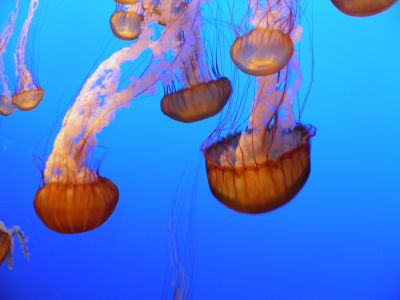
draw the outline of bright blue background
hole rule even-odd
[[[99,137],[99,144],[107,147],[107,153],[100,172],[117,183],[121,194],[119,205],[110,220],[102,227],[92,232],[74,236],[63,236],[47,230],[35,215],[32,202],[40,181],[40,174],[33,162],[33,155],[42,154],[49,139],[48,150],[60,125],[60,121],[94,63],[126,44],[113,39],[108,26],[108,19],[114,9],[113,1],[85,1],[42,0],[35,25],[35,59],[41,84],[46,90],[46,100],[34,111],[0,119],[0,218],[10,225],[19,224],[30,238],[31,261],[23,261],[18,244],[15,253],[15,269],[10,272],[3,266],[0,270],[0,300],[31,299],[161,299],[165,282],[169,280],[168,223],[174,191],[183,172],[194,172],[200,167],[195,213],[196,224],[195,279],[194,299],[254,299],[393,300],[400,299],[400,158],[399,128],[400,100],[399,78],[400,60],[400,4],[378,16],[360,19],[346,16],[337,11],[329,1],[315,1],[314,18],[315,76],[311,95],[302,121],[315,125],[319,132],[313,141],[312,172],[307,184],[295,200],[279,210],[261,216],[251,216],[234,213],[221,205],[210,195],[199,146],[215,126],[217,118],[190,125],[179,124],[162,116],[157,99],[144,99],[134,102],[130,108],[119,112],[116,119]],[[3,21],[14,4],[14,0],[0,0],[0,15]],[[310,49],[305,36],[304,53],[309,53]],[[306,61],[303,65],[306,75],[309,68]],[[189,188],[192,183],[190,176],[187,181]]]

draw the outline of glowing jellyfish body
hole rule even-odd
[[[210,189],[215,197],[222,203],[236,211],[248,213],[261,213],[273,210],[283,205],[291,200],[300,190],[307,180],[310,172],[310,148],[309,139],[311,132],[305,127],[299,127],[298,146],[293,149],[282,154],[273,160],[267,156],[250,163],[236,166],[234,162],[225,165],[220,163],[221,155],[227,151],[233,145],[238,144],[241,135],[229,136],[212,147],[206,150],[205,154],[206,160],[206,167]],[[268,149],[264,149],[263,153],[268,153]],[[273,134],[270,131],[267,135]]]
[[[198,84],[174,93],[164,96],[161,102],[161,106],[162,112],[171,118],[178,121],[188,123],[206,119],[220,112],[223,108],[231,95],[232,89],[229,79],[225,78],[220,79]]]
[[[29,70],[26,64],[26,56],[28,36],[32,21],[32,20],[39,5],[39,0],[31,0],[29,7],[28,16],[24,23],[21,33],[18,40],[14,57],[16,68],[16,76],[18,79],[18,88],[12,99],[14,105],[22,111],[28,111],[37,107],[43,99],[44,95],[44,91]]]
[[[44,90],[40,88],[38,88],[38,89],[26,91],[20,93],[14,94],[12,98],[12,102],[14,105],[16,107],[22,111],[28,111],[33,109],[37,107],[40,103],[44,97]]]
[[[16,6],[13,12],[11,13],[9,22],[2,31],[0,35],[0,86],[2,89],[2,93],[0,93],[0,115],[7,116],[11,114],[15,111],[15,107],[12,103],[11,93],[8,84],[8,80],[5,74],[5,70],[4,65],[3,56],[6,51],[6,48],[9,42],[14,31],[15,24],[19,11],[20,1],[18,0],[16,2]]]
[[[140,0],[115,0],[116,3],[124,5],[131,5],[135,4]]]
[[[232,91],[231,82],[226,77],[221,77],[216,67],[212,68],[214,77],[211,75],[207,64],[204,60],[205,53],[203,47],[200,25],[198,24],[191,29],[193,34],[190,40],[186,32],[181,32],[179,37],[176,42],[179,44],[183,42],[191,44],[192,48],[188,54],[188,58],[182,61],[180,67],[176,69],[175,74],[178,82],[171,85],[166,89],[166,93],[161,102],[161,109],[164,114],[173,119],[180,122],[189,123],[205,119],[215,115],[223,109],[231,95]],[[177,89],[176,86],[182,87]]]
[[[117,205],[119,194],[117,187],[109,180],[105,178],[99,177],[94,182],[82,183],[64,183],[50,182],[39,189],[35,197],[34,205],[36,212],[45,225],[49,228],[60,233],[79,233],[88,231],[96,228],[103,224],[112,214]]]
[[[265,28],[256,28],[244,36],[243,36],[236,39],[231,48],[231,57],[236,66],[244,73],[255,76],[264,76],[271,75],[278,72],[287,65],[293,54],[294,49],[292,40],[288,34],[285,34],[278,30]]]
[[[8,269],[12,269],[13,260],[14,240],[13,238],[16,237],[18,240],[21,246],[24,257],[27,259],[29,258],[29,254],[26,245],[27,239],[23,233],[18,226],[14,226],[13,228],[9,229],[5,227],[4,223],[0,221],[0,267],[6,259],[8,262]]]
[[[386,10],[396,3],[398,0],[331,0],[334,5],[341,11],[345,14],[352,16],[359,17],[363,17],[375,15],[382,12]]]
[[[145,18],[136,11],[138,10],[129,10],[119,9],[111,16],[110,21],[110,26],[114,35],[120,39],[125,40],[133,40],[138,38],[142,31],[141,27],[144,19]]]
[[[14,112],[15,111],[15,107],[12,103],[12,99],[6,96],[0,96],[0,115],[7,116],[8,116]]]
[[[193,0],[179,17],[174,24],[167,26],[161,36],[154,40],[154,33],[149,23],[143,24],[143,30],[136,42],[118,51],[102,62],[85,83],[76,99],[63,120],[62,127],[55,140],[52,151],[47,161],[43,176],[43,186],[38,191],[34,200],[34,206],[39,217],[46,226],[55,231],[64,233],[83,232],[95,228],[105,222],[115,208],[119,196],[117,187],[110,181],[99,175],[89,163],[91,155],[97,144],[97,136],[104,128],[110,124],[118,109],[127,107],[132,100],[140,95],[152,93],[155,85],[160,82],[166,85],[170,83],[171,79],[168,72],[160,72],[160,70],[173,70],[187,60],[193,45],[188,41],[193,40],[192,28],[194,21],[192,17],[197,13],[201,0]],[[140,78],[132,78],[129,85],[123,89],[119,89],[119,83],[121,79],[121,67],[128,62],[135,62],[144,51],[152,51],[152,59],[146,67]],[[185,42],[181,44],[171,43],[179,34],[182,29],[187,33]]]

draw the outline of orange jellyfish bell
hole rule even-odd
[[[293,55],[294,49],[293,42],[289,35],[275,29],[261,28],[255,28],[252,31],[245,35],[236,39],[231,48],[231,58],[235,65],[243,72],[249,75],[258,76],[266,76],[274,74],[283,69],[288,63]]]
[[[216,114],[222,110],[229,98],[232,92],[232,87],[229,79],[224,77],[219,79],[197,84],[190,87],[174,93],[165,95],[161,102],[161,109],[164,114],[175,120],[186,123],[189,123],[205,119]]]
[[[211,192],[221,203],[236,211],[253,214],[267,212],[277,208],[289,202],[301,189],[307,180],[311,170],[310,163],[310,138],[315,133],[308,128],[301,126],[294,129],[299,136],[299,142],[297,146],[273,159],[269,158],[267,154],[260,160],[255,158],[242,165],[235,165],[234,163],[224,164],[221,163],[221,158],[226,151],[230,148],[238,145],[241,133],[226,138],[214,144],[205,150],[206,166],[208,180]]]
[[[112,16],[110,20],[110,24],[113,34],[117,37],[123,40],[132,40],[137,39],[141,32],[142,32],[141,25],[144,19],[143,16],[134,11],[126,11],[122,10],[120,11],[116,11]]]
[[[115,0],[116,3],[124,5],[131,5],[135,4],[140,0]]]
[[[23,111],[28,111],[33,109],[37,107],[40,103],[44,97],[44,90],[40,88],[38,88],[38,89],[20,92],[13,95],[12,100],[14,106]]]
[[[13,104],[12,103],[12,99],[9,97],[4,95],[0,95],[0,115],[4,116],[8,116],[12,114],[14,112],[15,108]]]
[[[97,177],[95,180],[87,183],[75,183],[53,182],[46,183],[43,187],[39,189],[35,196],[34,205],[37,215],[47,227],[57,232],[66,234],[86,232],[96,228],[103,224],[111,215],[116,207],[119,197],[119,193],[118,189],[114,183],[108,179],[103,177]]]
[[[341,11],[345,14],[352,16],[358,17],[362,17],[371,16],[377,14],[386,10],[396,3],[398,0],[331,0],[334,5]]]
[[[11,250],[11,238],[9,234],[0,230],[0,265],[2,265],[2,264],[9,254]]]

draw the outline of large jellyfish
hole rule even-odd
[[[12,99],[13,104],[22,111],[28,111],[37,107],[44,97],[44,90],[40,86],[36,79],[29,70],[26,63],[26,56],[28,36],[32,21],[32,20],[39,5],[39,0],[31,0],[29,5],[28,16],[23,25],[22,31],[19,37],[14,57],[15,62],[16,74],[18,81],[17,90]]]
[[[19,12],[20,4],[20,0],[17,0],[15,8],[13,12],[11,13],[9,22],[2,31],[0,37],[0,81],[2,92],[0,95],[0,115],[7,116],[13,113],[15,109],[14,105],[12,103],[11,93],[8,85],[8,81],[7,77],[5,73],[4,62],[3,56],[6,51],[6,48],[13,34],[16,20]]]
[[[96,146],[96,137],[112,120],[117,110],[128,106],[131,100],[140,95],[148,94],[153,92],[157,83],[169,84],[174,76],[171,71],[185,62],[196,42],[192,28],[196,25],[198,13],[202,0],[193,0],[178,17],[175,21],[167,26],[160,37],[154,39],[154,31],[147,23],[143,25],[143,31],[135,43],[115,53],[101,64],[84,85],[77,98],[63,120],[62,127],[55,140],[52,152],[49,157],[43,175],[43,185],[38,191],[35,197],[34,204],[36,212],[45,225],[52,230],[63,233],[78,233],[93,229],[101,225],[109,218],[117,204],[118,198],[118,191],[116,187],[111,181],[100,176],[98,171],[94,170],[89,162],[92,152]],[[119,83],[121,76],[121,68],[124,63],[133,62],[141,56],[146,51],[151,51],[153,57],[140,78],[132,78],[128,87],[119,88]],[[186,32],[184,43],[171,43],[182,30]]]
[[[4,223],[0,221],[0,264],[1,266],[6,259],[8,262],[8,268],[12,270],[13,259],[12,254],[13,256],[14,244],[14,237],[17,237],[20,243],[24,257],[27,259],[29,258],[29,254],[26,245],[27,239],[23,233],[18,226],[16,226],[10,229],[7,229]]]
[[[275,74],[284,68],[292,57],[294,50],[292,39],[290,37],[294,27],[296,5],[297,1],[266,1],[264,7],[260,1],[249,1],[249,8],[254,9],[258,19],[253,22],[254,29],[244,35],[237,38],[231,48],[231,56],[232,60],[239,69],[247,74],[257,76],[265,76]]]
[[[144,19],[143,15],[140,13],[141,7],[139,4],[135,4],[127,5],[117,4],[117,9],[113,14],[110,19],[110,26],[114,35],[120,39],[125,40],[132,40],[137,39],[142,31],[141,27]]]
[[[345,14],[352,16],[359,17],[365,17],[375,15],[384,11],[388,9],[398,1],[396,0],[331,0],[334,5],[341,11]]]
[[[298,59],[294,56],[284,68],[276,75],[257,77],[258,90],[252,106],[251,116],[246,130],[220,138],[220,129],[218,129],[203,146],[210,189],[215,197],[224,204],[237,211],[249,213],[260,213],[272,210],[288,202],[296,195],[306,182],[310,172],[310,139],[315,133],[311,126],[305,126],[296,121],[293,111],[293,100],[297,96],[301,82],[301,73]],[[249,6],[254,8],[251,24],[257,24],[258,28],[263,26],[270,30],[268,20],[275,19],[274,26],[284,27],[286,23],[280,25],[280,21],[295,24],[295,13],[293,3],[284,1],[274,2],[274,8],[269,7],[268,0],[265,8],[257,1],[251,0]],[[301,28],[297,25],[292,31],[291,38],[294,44],[301,38]],[[218,136],[216,141],[213,136]]]

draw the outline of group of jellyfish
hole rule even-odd
[[[116,10],[110,19],[110,27],[115,37],[132,42],[102,62],[85,83],[65,117],[43,171],[42,184],[34,199],[34,208],[41,221],[51,230],[65,234],[81,233],[95,229],[107,221],[117,206],[119,195],[118,188],[111,180],[101,176],[89,163],[97,142],[96,137],[113,119],[117,110],[128,106],[131,101],[139,96],[154,94],[156,84],[162,84],[165,92],[160,104],[163,113],[174,120],[184,123],[197,122],[218,114],[226,108],[229,115],[234,87],[230,79],[221,75],[219,67],[209,61],[204,44],[202,10],[211,0],[116,0]],[[228,118],[221,118],[217,127],[202,145],[209,186],[214,197],[229,208],[242,213],[259,214],[273,210],[292,200],[306,183],[310,173],[310,142],[315,133],[314,127],[302,124],[294,112],[294,101],[298,97],[302,79],[297,47],[302,35],[300,22],[302,11],[300,0],[248,0],[248,12],[235,30],[236,38],[231,42],[230,57],[237,70],[255,79],[257,88],[245,130],[239,130],[235,120],[229,123]],[[4,70],[3,55],[12,36],[20,8],[20,0],[16,0],[15,8],[1,34],[0,45],[0,79],[1,83],[0,114],[8,116],[17,108],[24,111],[34,109],[41,101],[45,93],[26,66],[25,59],[30,24],[40,0],[31,0],[27,17],[18,40],[14,56],[17,87],[12,96]],[[393,6],[397,0],[330,0],[339,10],[350,16],[365,17],[380,13]],[[9,230],[0,221],[0,264],[7,258],[11,262],[14,235],[18,238],[27,257],[24,236],[18,227]],[[142,53],[151,50],[151,59],[140,77],[131,77],[128,86],[120,87],[122,65],[140,59]],[[161,33],[155,34],[154,23],[162,27]]]

